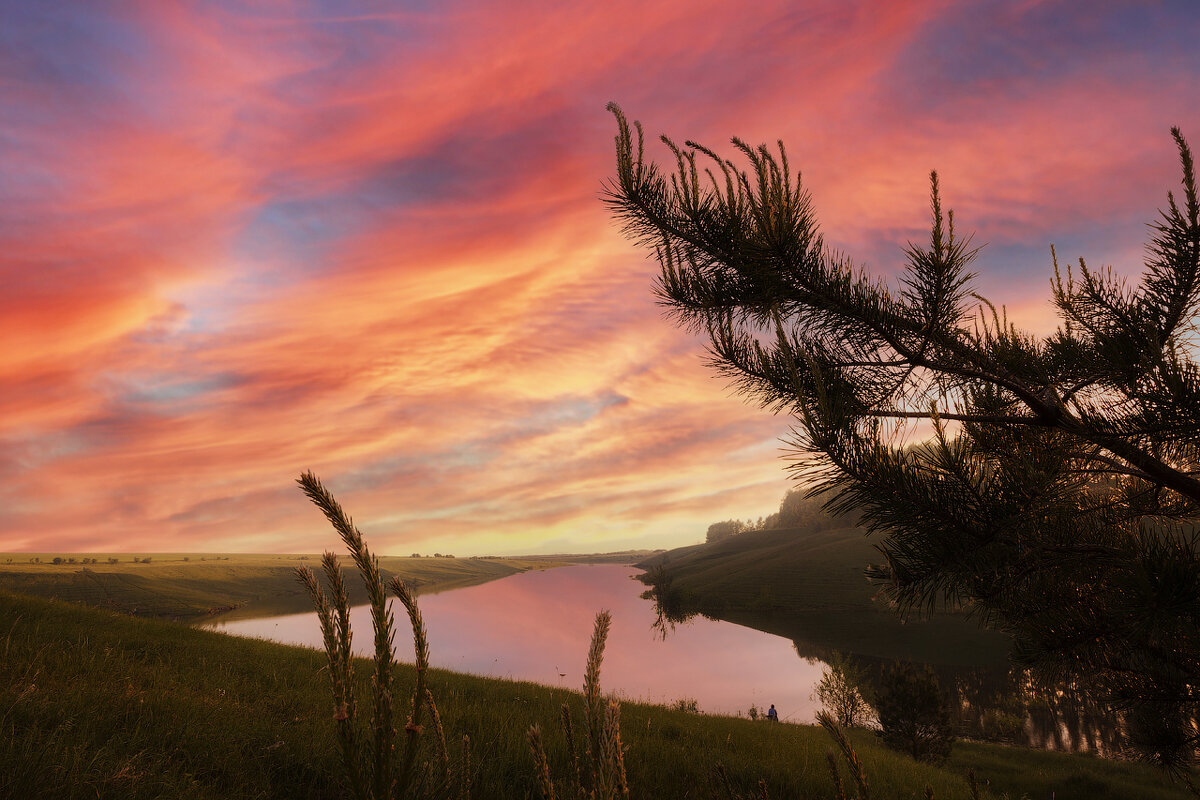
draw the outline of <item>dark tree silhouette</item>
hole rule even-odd
[[[809,195],[791,170],[781,142],[777,151],[732,140],[747,169],[700,145],[663,140],[674,155],[675,169],[665,173],[644,156],[642,130],[611,105],[618,122],[616,178],[607,186],[606,200],[633,240],[654,249],[661,266],[656,292],[678,324],[707,336],[713,367],[765,407],[794,415],[795,471],[836,511],[856,510],[879,541],[884,563],[868,570],[901,612],[930,610],[940,601],[968,606],[985,622],[1014,635],[1014,658],[1052,680],[1079,681],[1128,713],[1138,749],[1179,768],[1197,759],[1200,690],[1200,378],[1194,358],[1200,281],[1200,214],[1191,152],[1178,129],[1172,131],[1182,165],[1182,200],[1171,195],[1152,228],[1143,278],[1130,286],[1110,270],[1054,263],[1050,291],[1062,322],[1055,334],[1039,338],[1016,329],[997,308],[973,291],[970,267],[977,251],[943,211],[937,174],[931,174],[932,227],[928,245],[909,244],[897,286],[868,275],[823,242]],[[911,435],[915,420],[933,428],[928,439]]]
[[[938,680],[929,667],[919,670],[911,664],[897,664],[884,669],[876,696],[876,707],[881,737],[888,746],[906,753],[919,761],[942,762],[949,754],[954,740],[952,720],[947,702],[941,695]]]

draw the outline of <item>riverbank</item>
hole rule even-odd
[[[800,655],[827,660],[833,651],[875,659],[916,661],[936,666],[1006,668],[1010,641],[1005,636],[984,629],[961,613],[940,612],[931,618],[901,621],[892,609],[874,599],[875,590],[864,577],[864,568],[880,557],[861,527],[837,527],[817,530],[782,529],[746,532],[717,542],[674,549],[639,562],[637,566],[648,571],[645,580],[664,574],[669,582],[669,604],[676,615],[697,613],[790,638]]]
[[[323,653],[226,636],[151,619],[133,618],[75,605],[0,593],[3,702],[0,706],[0,796],[72,798],[338,797],[342,794]],[[832,794],[824,755],[831,743],[821,730],[811,727],[673,712],[660,707],[628,703],[621,709],[627,768],[634,797],[723,797],[713,765],[723,763],[737,791],[748,792],[763,778],[773,797],[826,797]],[[918,765],[879,746],[867,731],[851,734],[877,798],[920,798],[927,783],[942,800],[969,797],[963,775],[973,768],[991,797],[1029,795],[1033,798],[1104,800],[1129,797],[1181,799],[1188,795],[1147,766],[985,745],[959,745],[946,768]],[[430,679],[451,742],[470,735],[473,796],[479,798],[537,797],[525,730],[540,723],[558,774],[567,766],[556,722],[561,704],[568,703],[579,721],[583,700],[574,692],[526,683],[484,679],[435,670]],[[411,685],[411,669],[400,666],[396,695],[401,698]],[[363,660],[357,672],[365,687],[368,665]]]
[[[167,618],[191,622],[218,616],[229,618],[305,612],[311,610],[311,601],[296,579],[295,568],[304,565],[320,569],[320,554],[215,554],[211,553],[83,554],[20,553],[0,555],[0,588],[21,594],[63,600],[138,616]],[[515,558],[383,557],[379,561],[387,579],[395,574],[422,593],[442,591],[485,582],[532,569],[545,569],[567,563],[562,559]],[[348,563],[343,563],[352,603],[367,602],[360,580]]]

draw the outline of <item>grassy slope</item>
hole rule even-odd
[[[662,563],[680,591],[686,608],[793,639],[801,653],[818,657],[833,650],[880,658],[905,659],[955,666],[998,666],[1006,663],[1007,639],[955,614],[940,614],[931,620],[900,623],[891,610],[872,600],[873,589],[863,576],[863,567],[880,558],[860,528],[840,528],[816,531],[778,530],[749,532],[715,543],[679,548],[638,563],[644,568]]]
[[[158,621],[0,592],[0,796],[33,798],[331,798],[343,796],[321,653],[222,635]],[[830,742],[817,728],[670,712],[659,707],[625,704],[622,716],[633,797],[723,797],[713,782],[713,764],[724,762],[742,792],[764,777],[773,797],[831,797],[824,756]],[[982,745],[957,748],[950,770],[921,766],[878,747],[866,732],[853,735],[876,798],[917,798],[928,782],[941,800],[968,797],[962,774],[971,767],[998,792],[1057,800],[1104,800],[1131,797],[1175,799],[1187,796],[1147,767]],[[542,725],[559,775],[564,756],[555,721],[560,704],[570,702],[579,725],[582,701],[575,693],[524,683],[482,679],[434,670],[431,680],[451,742],[471,736],[474,798],[536,797],[525,731],[532,722]],[[402,698],[411,684],[410,669],[400,667],[395,695]],[[358,675],[365,679],[369,664],[361,660]]]
[[[191,620],[222,612],[231,617],[304,612],[312,606],[295,576],[295,567],[305,564],[320,570],[320,556],[230,554],[150,554],[150,563],[133,563],[130,555],[113,556],[121,561],[110,565],[107,554],[87,554],[97,558],[98,564],[48,564],[55,554],[19,554],[0,557],[0,588],[24,594],[61,599],[144,616],[159,616]],[[398,574],[421,592],[439,591],[488,581],[522,571],[556,564],[529,559],[381,557],[381,565],[387,575]],[[360,580],[347,572],[352,602],[366,602]],[[28,563],[35,556],[43,563]]]

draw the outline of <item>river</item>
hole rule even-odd
[[[827,664],[801,655],[792,640],[731,623],[695,616],[661,636],[654,603],[641,597],[645,587],[636,577],[640,571],[625,565],[576,565],[521,573],[481,584],[418,597],[428,634],[432,665],[455,671],[580,690],[594,618],[601,609],[613,614],[600,680],[605,691],[627,700],[669,705],[693,700],[699,712],[745,716],[753,706],[761,713],[774,703],[781,720],[811,724],[819,707],[813,694]],[[974,738],[1000,729],[1004,738],[1035,747],[1112,754],[1121,748],[1120,726],[1069,692],[1037,688],[1022,674],[1008,671],[939,668],[939,679],[952,704],[958,707],[961,732]],[[321,649],[322,639],[315,612],[291,615],[209,622],[204,626],[226,633]],[[359,655],[371,656],[372,632],[368,606],[351,609],[355,648]],[[404,611],[395,606],[397,654],[401,660],[412,662],[411,629]],[[876,675],[880,662],[865,662]]]
[[[825,667],[821,661],[799,658],[791,640],[730,623],[698,617],[676,627],[665,639],[655,630],[655,605],[640,596],[646,587],[634,578],[640,571],[624,565],[577,565],[521,573],[479,585],[418,597],[427,630],[433,666],[479,675],[530,681],[558,687],[581,689],[594,616],[604,608],[613,615],[601,676],[603,689],[628,700],[665,704],[694,699],[702,712],[745,716],[753,705],[762,711],[774,703],[782,719],[810,723],[818,707],[811,694]],[[319,648],[323,645],[315,613],[213,622],[205,626],[231,634]],[[352,608],[355,651],[370,656],[372,644],[368,606]],[[402,608],[396,608],[398,658],[411,663],[411,629]]]

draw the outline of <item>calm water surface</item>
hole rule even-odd
[[[612,612],[612,625],[604,653],[602,688],[630,700],[669,703],[682,698],[694,698],[705,713],[732,714],[775,704],[782,720],[810,723],[818,707],[810,695],[825,666],[821,661],[800,658],[790,640],[733,624],[699,617],[679,626],[663,641],[652,628],[656,618],[653,603],[639,597],[645,586],[633,578],[639,571],[624,565],[568,566],[522,573],[480,585],[418,597],[428,634],[433,666],[490,677],[503,677],[574,689],[581,688],[594,617],[602,608]],[[232,634],[320,648],[324,647],[315,613],[211,623],[208,627]],[[370,656],[372,637],[368,606],[352,608],[355,652]],[[412,662],[411,630],[402,607],[395,606],[397,654],[404,661]]]

